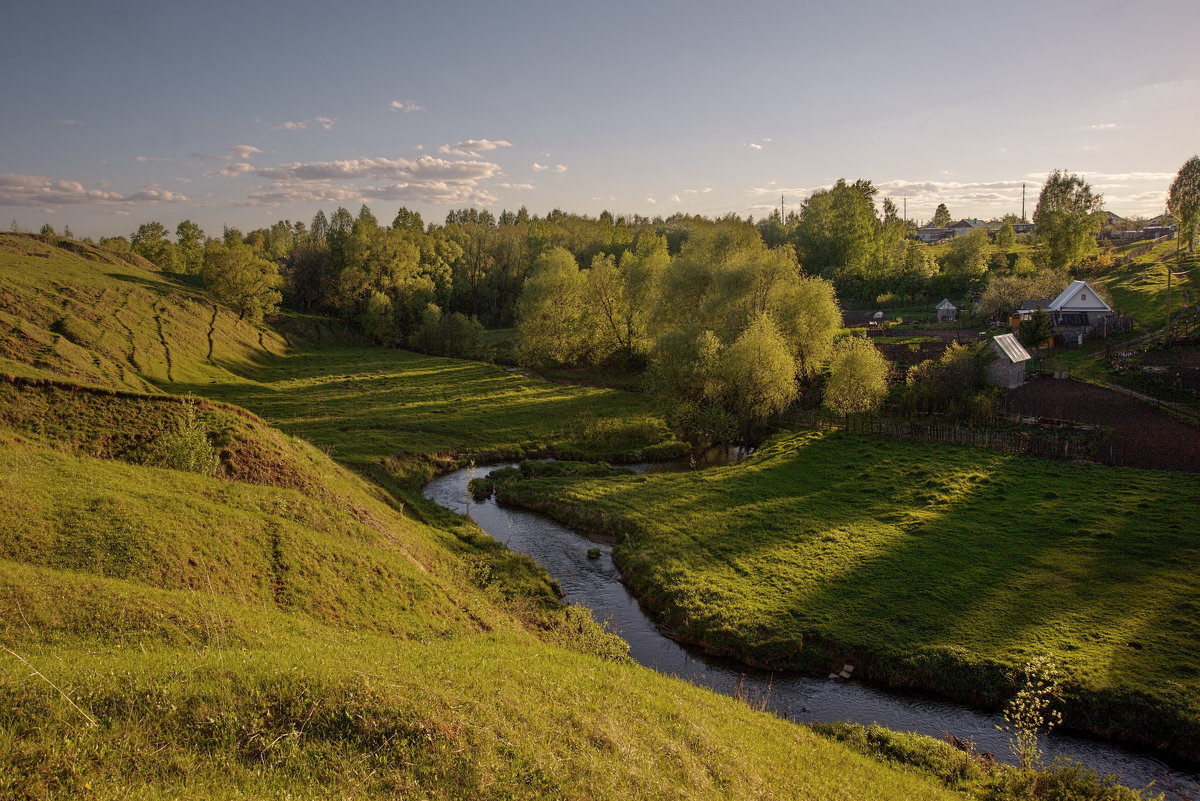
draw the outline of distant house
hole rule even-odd
[[[1032,357],[1011,332],[993,337],[988,344],[988,350],[996,355],[987,367],[987,379],[990,384],[1007,388],[1012,388],[1024,383],[1026,364]]]
[[[960,310],[956,305],[947,298],[940,302],[936,307],[938,322],[946,322],[955,321]]]
[[[948,226],[947,230],[951,231],[953,236],[957,237],[969,233],[974,230],[981,228],[986,229],[986,222],[976,219],[964,219],[953,223]]]
[[[931,244],[948,239],[954,238],[955,233],[952,229],[948,228],[928,226],[917,229],[916,235],[917,239],[927,244]]]

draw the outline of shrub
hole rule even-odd
[[[197,419],[195,403],[190,401],[184,404],[184,418],[176,428],[161,435],[143,448],[136,462],[151,466],[197,473],[208,476],[215,476],[220,466],[220,455],[210,442],[207,432]]]

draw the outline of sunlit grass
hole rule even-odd
[[[699,472],[627,478],[528,481],[509,487],[503,497],[536,507],[548,500],[626,521],[615,556],[641,599],[668,628],[717,652],[735,654],[759,663],[826,671],[858,655],[876,678],[925,686],[965,698],[999,699],[1007,685],[1004,673],[1035,654],[1049,654],[1067,670],[1078,725],[1103,706],[1140,706],[1185,749],[1200,748],[1200,638],[1194,623],[1200,607],[1199,476],[1053,462],[978,449],[801,431],[778,437],[741,465]],[[1145,719],[1123,723],[1147,738],[1160,736]]]

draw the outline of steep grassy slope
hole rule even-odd
[[[0,400],[0,628],[0,798],[663,798],[950,798],[938,784],[890,767],[735,701],[641,669],[623,657],[622,643],[599,629],[586,612],[560,607],[546,574],[451,514],[404,504],[317,451],[234,406],[140,392],[146,389],[248,384],[228,367],[247,372],[280,341],[221,316],[229,332],[208,357],[204,298],[136,266],[48,251],[51,256],[0,254],[6,333]],[[524,447],[520,440],[573,442],[580,412],[617,414],[626,396],[559,389],[532,400],[493,443]],[[190,423],[196,421],[221,456],[216,477],[152,466],[155,445]],[[482,422],[457,441],[451,428],[427,434],[416,424],[406,441],[386,402],[354,422],[376,433],[392,429],[415,450],[438,442],[459,453],[489,449]],[[360,447],[353,425],[326,443],[370,459],[397,448],[384,434]],[[503,411],[514,396],[481,390],[502,376],[478,367],[479,410]],[[448,370],[451,362],[433,359],[380,386],[402,395],[423,369]],[[69,315],[96,327],[71,341]],[[151,356],[161,327],[173,358]],[[357,392],[341,391],[332,400],[359,404]],[[346,351],[321,361],[321,376]],[[290,400],[299,406],[308,387],[302,383]],[[539,405],[573,417],[537,415]]]
[[[174,277],[145,268],[150,264],[130,255],[68,242],[56,247],[29,235],[0,234],[0,372],[26,376],[57,378],[83,384],[147,391],[156,387],[171,390],[174,382],[205,383],[247,371],[264,358],[284,352],[283,337],[240,321],[234,313],[212,302],[203,291]]]
[[[1200,604],[1200,476],[1053,462],[991,451],[825,433],[799,432],[778,437],[742,464],[695,473],[600,479],[541,479],[502,487],[501,497],[620,537],[615,556],[639,597],[670,630],[711,650],[774,666],[796,666],[824,672],[849,660],[874,679],[938,690],[959,698],[996,704],[1012,690],[1005,674],[1035,655],[1049,654],[1067,672],[1068,724],[1163,747],[1193,758],[1200,756],[1200,645],[1195,623]]]

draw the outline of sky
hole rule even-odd
[[[366,203],[384,223],[403,205],[439,223],[454,208],[658,215],[765,215],[782,203],[793,211],[813,192],[839,179],[867,179],[921,223],[943,202],[955,218],[1020,214],[1023,183],[1031,216],[1041,183],[1054,168],[1082,174],[1117,214],[1153,216],[1163,211],[1167,188],[1181,165],[1200,150],[1200,4],[1192,0],[1045,0],[1009,3],[666,1],[351,2],[46,2],[7,7],[0,64],[0,223],[34,231],[46,223],[79,236],[127,235],[144,222],[194,220],[212,235],[229,225],[248,230]]]

